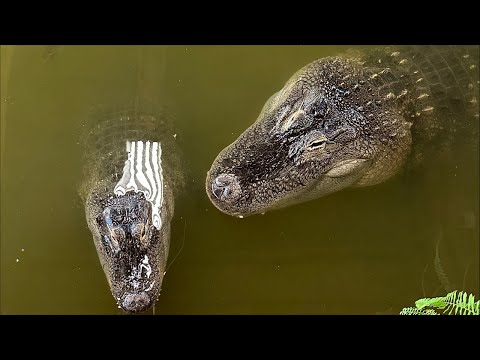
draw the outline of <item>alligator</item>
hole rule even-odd
[[[421,164],[432,151],[451,148],[470,141],[478,152],[478,132],[479,46],[389,46],[361,50],[355,49],[336,56],[321,58],[300,69],[289,79],[281,90],[272,95],[264,105],[256,121],[233,142],[219,153],[207,174],[206,191],[210,200],[220,211],[233,216],[243,217],[289,206],[325,196],[347,188],[377,185],[394,177],[409,165]]]
[[[138,96],[129,101],[118,104],[98,105],[93,107],[87,121],[83,138],[84,149],[84,174],[79,193],[84,202],[87,223],[92,235],[99,259],[114,298],[120,308],[129,313],[143,312],[152,307],[159,296],[166,269],[170,243],[170,225],[174,212],[175,199],[183,187],[183,179],[179,153],[172,124],[172,118],[161,105],[140,91]],[[144,79],[138,86],[145,90],[146,83]],[[150,75],[146,71],[142,76]]]

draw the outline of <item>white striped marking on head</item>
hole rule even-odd
[[[126,141],[126,148],[128,155],[123,171],[122,177],[115,187],[113,192],[117,195],[125,195],[127,191],[142,192],[145,196],[146,200],[150,202],[152,206],[152,224],[159,230],[163,224],[160,215],[160,211],[163,201],[163,179],[161,161],[162,150],[160,142],[142,141]]]

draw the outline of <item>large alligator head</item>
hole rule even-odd
[[[240,217],[251,214],[260,213],[317,198],[353,186],[365,186],[380,183],[397,173],[410,150],[411,141],[410,126],[396,107],[391,94],[383,93],[371,83],[372,78],[358,61],[343,58],[331,57],[315,61],[295,73],[282,89],[270,97],[264,106],[258,118],[237,140],[220,152],[207,174],[206,190],[212,203],[224,213]]]

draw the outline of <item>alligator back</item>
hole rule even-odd
[[[478,137],[478,122],[479,112],[478,108],[479,88],[479,46],[399,46],[373,49],[357,55],[359,60],[363,65],[373,92],[377,92],[379,101],[395,101],[407,120],[412,122],[413,152],[415,156],[420,156],[426,146],[435,148],[444,147],[448,142],[451,148],[454,141],[459,140],[464,144],[466,139],[470,139],[470,143]]]
[[[163,150],[164,175],[172,186],[175,192],[179,192],[183,184],[180,160],[180,151],[175,140],[176,136],[172,124],[172,117],[160,106],[143,102],[137,99],[126,104],[110,105],[98,105],[93,108],[85,126],[85,131],[83,136],[84,154],[83,166],[84,172],[84,179],[81,188],[81,195],[84,199],[95,185],[102,183],[106,188],[110,188],[120,180],[126,159],[126,145],[127,141],[147,140],[161,143]]]

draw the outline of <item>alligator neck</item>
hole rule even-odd
[[[395,101],[397,107],[407,121],[412,122],[412,133],[414,149],[418,149],[434,142],[444,147],[446,141],[453,142],[455,138],[464,142],[466,137],[470,139],[478,138],[478,121],[479,111],[478,104],[479,74],[478,70],[479,62],[479,46],[398,46],[371,50],[357,56],[358,61],[363,64],[364,74],[372,89],[380,99]]]

